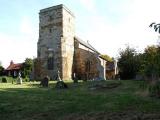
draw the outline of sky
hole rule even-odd
[[[67,7],[73,12],[76,17],[75,23],[76,27],[76,36],[80,37],[85,41],[89,41],[90,44],[102,54],[106,54],[112,57],[117,57],[119,50],[125,48],[126,45],[136,48],[138,52],[143,52],[144,48],[148,46],[148,45],[157,44],[159,34],[155,32],[152,28],[149,28],[150,23],[155,22],[160,24],[160,6],[160,0],[0,0],[0,12],[1,10],[0,19],[0,60],[3,66],[7,67],[12,59],[16,63],[21,63],[27,58],[35,58],[37,55],[37,47],[39,27],[39,13],[40,9],[49,7],[60,4],[63,4]]]

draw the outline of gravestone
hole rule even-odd
[[[74,83],[78,83],[78,80],[76,76],[76,73],[73,74],[73,79]]]
[[[60,74],[59,70],[57,73],[57,80],[58,80],[55,87],[57,89],[64,89],[68,88],[67,84],[65,83],[64,83],[59,74]]]
[[[49,77],[47,76],[45,77],[41,80],[40,86],[41,85],[43,87],[48,87],[49,79]]]
[[[17,84],[22,84],[22,82],[21,73],[19,71],[17,82]]]
[[[67,84],[62,81],[58,81],[56,84],[55,88],[58,89],[64,89],[68,88]]]

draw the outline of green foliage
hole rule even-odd
[[[153,27],[155,31],[156,32],[160,33],[160,24],[152,23],[151,23],[149,27]]]
[[[78,83],[78,79],[74,79],[73,81],[74,83]]]
[[[121,71],[119,71],[121,79],[132,79],[137,75],[135,74],[140,74],[148,79],[153,80],[158,80],[160,75],[160,46],[152,45],[153,46],[149,46],[145,49],[144,53],[141,53],[137,54],[135,49],[128,46],[127,46],[125,50],[120,51],[120,56],[118,60],[118,66],[120,70]]]
[[[23,62],[22,71],[22,77],[25,78],[29,78],[32,71],[33,61],[32,59],[28,58],[27,57],[24,63]]]
[[[107,61],[112,62],[113,60],[110,56],[106,55],[101,55],[101,57]]]
[[[152,82],[148,81],[150,82],[143,82],[140,84],[140,88],[145,91],[148,91],[149,92],[149,96],[154,97],[160,98],[160,81],[150,81]]]
[[[25,82],[29,82],[30,80],[30,79],[26,77],[27,78],[22,79],[24,83]]]
[[[17,78],[14,78],[6,76],[1,76],[0,78],[0,82],[2,82],[2,79],[6,79],[7,83],[11,83],[16,82]]]
[[[143,90],[147,90],[148,86],[147,82],[143,81],[145,82],[141,82],[139,86],[139,88]]]
[[[152,80],[157,80],[159,78],[160,72],[160,54],[159,50],[160,48],[158,46],[154,46],[154,45],[152,46],[148,46],[145,50],[144,54],[143,55],[143,62],[141,68],[141,70],[144,74],[146,76]]]
[[[160,98],[160,82],[155,83],[157,84],[149,84],[149,88],[148,89],[151,96]]]
[[[4,74],[4,66],[3,68],[2,64],[0,60],[0,76],[3,76]]]
[[[137,72],[138,72],[140,64],[139,58],[140,60],[140,58],[137,54],[135,49],[130,47],[131,46],[128,46],[124,49],[126,50],[121,50],[119,53],[120,57],[118,58],[118,62],[119,72],[121,79],[131,79],[135,78]]]
[[[4,75],[4,67],[0,65],[0,76]]]
[[[6,77],[2,77],[2,83],[7,83],[7,81]]]

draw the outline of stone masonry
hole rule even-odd
[[[43,62],[43,68],[49,76],[53,79],[55,79],[57,75],[57,71],[59,71],[63,79],[71,79],[71,74],[73,61],[74,43],[75,28],[74,25],[74,15],[63,5],[57,5],[59,6],[49,7],[51,8],[42,9],[39,14],[40,23],[39,24],[39,31],[38,50],[38,58],[40,58]],[[47,66],[49,60],[50,58],[53,63],[49,70],[49,66]]]
[[[83,79],[91,79],[98,78],[105,79],[105,63],[106,61],[100,58],[99,55],[100,55],[90,44],[78,39],[75,36],[75,18],[72,12],[67,8],[63,5],[58,5],[56,6],[55,6],[40,10],[39,17],[40,22],[39,25],[39,39],[37,45],[37,57],[41,62],[41,69],[43,69],[43,71],[44,75],[40,74],[42,78],[46,76],[48,76],[52,79],[56,79],[59,70],[60,76],[63,80],[65,80],[73,79],[73,74],[78,77],[76,78]]]

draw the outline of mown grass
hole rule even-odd
[[[66,82],[69,87],[68,89],[60,90],[55,89],[55,82],[50,82],[49,88],[43,88],[39,86],[39,82],[27,82],[22,85],[18,85],[9,83],[0,83],[0,119],[3,120],[41,120],[45,119],[50,120],[56,120],[62,118],[71,114],[82,114],[101,112],[114,112],[131,111],[138,112],[157,113],[160,109],[160,100],[139,94],[136,94],[141,92],[140,85],[143,81],[125,81],[120,81],[122,83],[118,87],[110,89],[89,89],[93,86],[98,82],[81,82],[77,84],[72,83],[72,81]],[[102,81],[100,84],[106,84],[106,86],[113,83],[119,83],[119,81]]]

